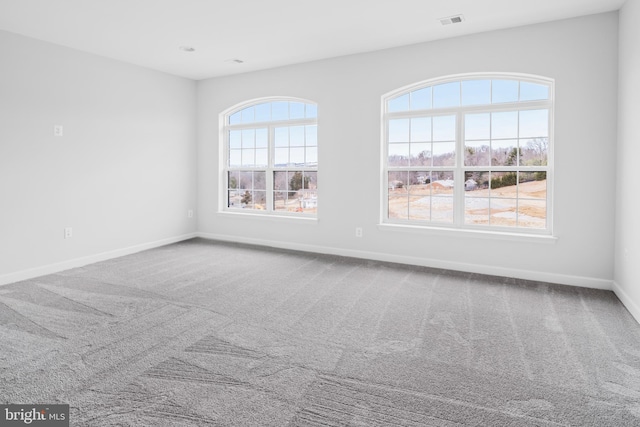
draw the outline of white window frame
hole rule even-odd
[[[270,97],[249,100],[236,105],[220,113],[220,148],[219,152],[220,158],[220,172],[219,179],[220,185],[219,212],[250,216],[265,216],[275,218],[281,217],[295,219],[317,219],[317,213],[295,212],[274,209],[274,194],[276,193],[273,173],[289,171],[313,172],[318,174],[318,162],[315,167],[294,165],[296,166],[276,167],[274,155],[275,151],[275,129],[282,127],[314,125],[318,124],[317,113],[315,118],[305,118],[281,120],[258,121],[247,123],[230,124],[230,117],[237,112],[256,105],[275,102],[293,102],[313,105],[317,107],[317,103],[305,99],[290,97]],[[268,162],[267,166],[247,166],[233,167],[229,166],[230,150],[229,136],[231,130],[256,129],[263,129],[268,128],[268,145],[267,150]],[[228,194],[229,184],[228,179],[230,171],[242,171],[265,172],[266,210],[248,209],[229,205]]]
[[[393,229],[402,228],[409,230],[433,230],[463,232],[471,231],[476,235],[496,234],[546,237],[553,235],[553,189],[554,113],[555,87],[553,79],[535,75],[515,73],[471,73],[454,75],[427,80],[397,89],[382,96],[381,157],[381,202],[380,223],[382,227],[389,227]],[[470,113],[478,113],[549,109],[547,162],[547,166],[464,166],[465,139],[464,134],[464,115]],[[546,228],[533,228],[472,224],[465,224],[465,171],[513,171],[513,169],[524,172],[528,170],[545,171],[547,182],[546,207]],[[388,101],[404,94],[424,88],[455,82],[461,82],[467,80],[514,80],[547,85],[549,89],[549,99],[539,101],[521,101],[468,106],[462,106],[447,108],[434,108],[396,112],[388,112]],[[456,161],[454,166],[430,167],[413,166],[399,167],[388,166],[389,152],[389,119],[408,118],[456,114]],[[441,223],[424,220],[397,219],[389,218],[389,172],[398,171],[416,171],[453,170],[455,182],[453,196],[454,210],[452,223]]]

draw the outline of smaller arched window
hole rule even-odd
[[[224,114],[223,122],[224,166],[224,210],[248,213],[271,213],[302,216],[315,216],[317,212],[318,139],[317,134],[317,105],[304,100],[279,98],[245,103]]]
[[[551,211],[553,84],[551,80],[531,76],[498,74],[457,76],[429,81],[391,93],[383,98],[383,142],[384,174],[383,221],[391,223],[505,231],[519,230],[529,233],[551,233]]]

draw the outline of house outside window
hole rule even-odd
[[[232,212],[292,216],[313,217],[317,215],[318,162],[317,105],[305,100],[285,98],[274,98],[245,103],[224,114],[223,135],[224,211]]]
[[[383,175],[382,222],[391,224],[541,234],[551,234],[551,205],[553,142],[553,80],[525,75],[503,74],[474,74],[433,80],[395,91],[383,98]]]

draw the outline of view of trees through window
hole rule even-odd
[[[485,78],[456,81],[416,88],[387,99],[385,104],[386,202],[386,221],[422,224],[441,224],[459,227],[471,226],[547,230],[549,206],[548,189],[550,140],[551,84],[547,82],[500,78]]]
[[[276,100],[247,106],[225,117],[225,147],[226,205],[228,209],[240,209],[246,212],[270,212],[315,215],[317,211],[317,170],[318,166],[317,153],[317,105],[305,102],[290,100]]]

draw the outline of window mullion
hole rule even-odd
[[[269,125],[268,128],[268,164],[266,172],[265,182],[266,190],[266,206],[268,212],[272,212],[274,209],[273,203],[274,199],[274,172],[275,150],[274,146],[275,146],[275,125]]]
[[[454,225],[457,227],[461,227],[464,223],[464,214],[465,210],[464,203],[464,118],[464,113],[459,111],[456,115],[456,166],[454,178]]]

